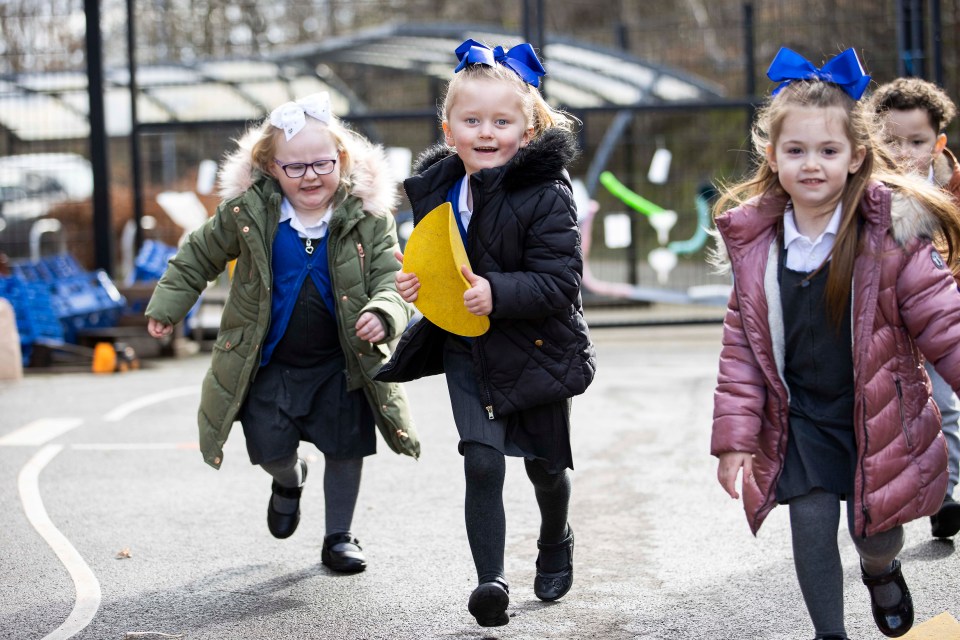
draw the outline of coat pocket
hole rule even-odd
[[[249,348],[244,341],[244,327],[237,327],[232,329],[222,330],[219,334],[213,346],[213,351],[211,359],[211,370],[218,385],[224,390],[232,394],[238,389],[238,383]]]

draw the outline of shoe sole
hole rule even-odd
[[[471,595],[468,604],[468,610],[473,615],[480,626],[487,627],[504,626],[510,621],[506,610],[509,604],[509,595],[500,585],[486,583],[477,587]]]

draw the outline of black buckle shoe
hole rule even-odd
[[[883,634],[889,637],[900,637],[907,633],[913,625],[914,619],[914,609],[911,596],[902,574],[900,561],[895,559],[891,570],[882,576],[872,577],[866,575],[861,567],[862,581],[867,586],[870,593],[873,617],[878,628]],[[874,588],[894,582],[902,593],[899,602],[892,606],[884,607],[878,605],[874,596]]]
[[[272,484],[272,494],[268,505],[267,522],[270,533],[275,537],[281,539],[290,537],[295,531],[299,523],[300,517],[299,501],[302,494],[303,485],[306,480],[308,467],[303,459],[297,459],[302,468],[301,486],[294,488],[281,487],[275,480]],[[273,495],[287,499],[296,500],[296,509],[290,513],[280,513],[274,507]]]
[[[324,539],[321,555],[322,564],[335,571],[347,573],[363,572],[367,565],[358,540],[349,531],[327,535]]]
[[[475,617],[478,624],[484,627],[502,626],[508,624],[510,618],[506,612],[509,602],[509,587],[505,580],[498,578],[493,581],[482,583],[475,588],[468,601],[468,610]]]
[[[931,523],[931,531],[933,536],[939,538],[948,538],[953,536],[960,532],[960,503],[957,503],[950,495],[946,495],[940,508],[937,514],[930,517]]]
[[[567,551],[567,568],[558,572],[543,572],[540,567],[540,553],[538,553],[536,564],[536,576],[534,582],[534,593],[540,599],[546,601],[553,601],[559,599],[568,592],[572,585],[573,579],[573,566],[572,562],[574,545],[574,535],[571,527],[567,524],[567,537],[559,543],[547,544],[538,540],[538,549],[542,552],[550,552]]]

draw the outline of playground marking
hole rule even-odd
[[[904,640],[960,640],[960,623],[948,612],[944,612],[925,622],[916,626],[909,632],[903,636]]]
[[[40,471],[64,448],[60,445],[48,445],[35,454],[21,470],[18,480],[19,491],[24,510],[29,521],[37,532],[41,535],[58,557],[73,579],[76,592],[76,602],[69,616],[56,630],[45,636],[44,640],[66,640],[82,630],[90,623],[98,610],[101,599],[101,592],[99,582],[82,557],[63,534],[59,531],[47,515],[40,493],[38,481]]]
[[[75,444],[70,447],[73,450],[98,451],[140,451],[145,450],[149,451],[156,450],[199,450],[199,444],[195,442],[183,443],[174,443],[97,443]]]
[[[104,416],[104,420],[110,422],[114,422],[122,420],[135,411],[170,399],[199,393],[199,386],[195,386],[176,388],[142,397],[118,406]]]
[[[37,446],[45,444],[49,441],[81,425],[84,420],[73,418],[42,418],[34,421],[0,438],[0,446]]]

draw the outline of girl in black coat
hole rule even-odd
[[[489,317],[491,329],[474,340],[452,335],[424,318],[405,332],[392,360],[378,373],[378,380],[406,381],[441,372],[445,374],[464,458],[466,529],[480,582],[470,597],[468,608],[482,626],[507,625],[508,585],[504,575],[505,518],[502,495],[506,456],[522,457],[540,508],[541,522],[534,591],[541,600],[557,600],[572,587],[573,532],[567,521],[570,492],[569,468],[573,468],[569,434],[570,398],[585,391],[595,373],[595,354],[583,316],[580,294],[582,258],[577,217],[566,167],[576,155],[569,117],[548,107],[537,88],[544,71],[528,43],[505,52],[468,40],[457,49],[460,64],[446,90],[441,121],[446,144],[429,150],[419,158],[416,174],[403,183],[417,222],[443,201],[452,203],[473,271],[465,265],[463,272],[471,286],[464,295],[464,304],[472,314]],[[397,289],[406,301],[415,302],[420,285],[415,273],[397,272]]]

